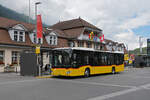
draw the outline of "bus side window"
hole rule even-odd
[[[89,63],[92,67],[94,64],[94,57],[93,52],[89,52],[88,56],[89,54]]]
[[[74,51],[72,55],[71,64],[73,67],[78,67],[79,63],[78,65],[78,55],[76,51]]]
[[[101,66],[102,65],[101,54],[100,52],[98,55],[99,66]]]
[[[124,54],[122,54],[122,65],[124,61]]]
[[[115,63],[117,66],[118,64],[118,56],[119,55],[115,54],[115,60],[116,58]]]
[[[98,60],[99,56],[98,54],[100,53],[95,52],[94,54],[94,58],[93,63],[94,61],[93,65],[95,66],[99,66],[99,58]]]
[[[123,64],[123,56],[124,55],[120,54],[120,64]]]
[[[107,65],[107,64],[108,58],[107,60],[108,56],[109,55],[105,54],[105,64],[103,65]]]
[[[81,53],[77,53],[76,59],[77,63],[78,66],[82,65],[82,58]]]
[[[119,58],[119,54],[116,54],[116,65],[119,65],[120,63]]]
[[[113,66],[115,63],[115,56],[116,55],[112,54],[112,59],[111,57],[112,61],[111,59]]]
[[[107,65],[111,65],[111,54],[109,52],[107,55]]]
[[[82,57],[84,57],[84,62],[83,60],[84,65],[89,65],[89,56],[90,55],[86,54]]]
[[[106,58],[104,53],[102,53],[101,56],[102,65],[105,65],[105,58]]]
[[[114,61],[114,54],[111,54],[110,52],[109,57],[109,65],[114,65],[115,64]]]

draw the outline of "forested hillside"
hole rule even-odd
[[[133,50],[128,51],[131,53],[129,54],[140,54],[140,48],[137,48]],[[146,54],[147,52],[147,47],[143,47],[145,48],[142,48],[142,54]]]
[[[24,22],[28,23],[29,21],[29,17],[24,14],[21,14],[15,11],[5,7],[1,5],[0,6],[0,17],[5,17],[10,19],[14,19],[15,20]],[[33,24],[36,22],[34,20],[30,18],[30,22]],[[49,25],[43,24],[45,27]]]

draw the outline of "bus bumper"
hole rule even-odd
[[[67,69],[63,68],[65,69],[61,68],[52,68],[52,72],[51,75],[54,76],[80,76],[84,75],[84,72],[80,71],[82,70],[76,69]]]

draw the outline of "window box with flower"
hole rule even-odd
[[[17,66],[18,65],[17,61],[15,61],[11,63],[11,66]]]
[[[0,61],[0,67],[4,66],[6,64],[2,61]]]
[[[14,72],[15,70],[15,66],[14,68],[13,64],[7,64],[6,68],[5,66],[4,68],[4,72]]]

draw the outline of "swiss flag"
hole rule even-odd
[[[42,30],[43,32],[42,27],[42,22],[41,15],[37,15],[37,38],[42,38]]]

